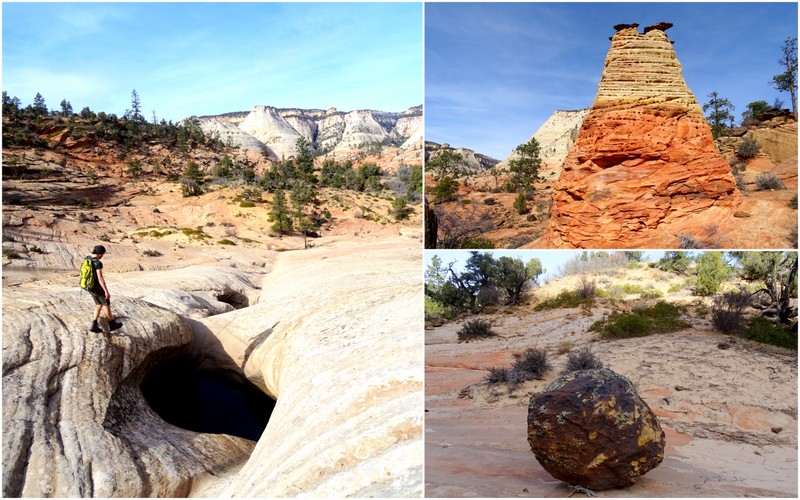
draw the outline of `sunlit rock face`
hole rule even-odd
[[[671,25],[660,23],[640,33],[635,25],[618,25],[609,50],[595,100],[565,161],[553,195],[550,224],[545,235],[545,243],[552,247],[604,248],[616,247],[623,248],[651,245],[674,247],[676,230],[690,218],[695,225],[729,214],[742,201],[730,167],[715,148],[710,128],[695,97],[684,81],[681,66],[665,30]]]

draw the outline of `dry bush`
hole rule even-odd
[[[466,322],[459,331],[458,336],[459,342],[468,342],[471,340],[478,340],[498,335],[491,329],[491,323],[485,320],[475,319]]]
[[[596,357],[589,346],[585,346],[575,351],[570,353],[568,357],[566,367],[562,373],[567,373],[580,370],[597,369],[603,368],[603,363],[599,360]]]
[[[729,334],[740,332],[743,328],[744,311],[751,303],[751,295],[747,292],[743,290],[728,292],[715,296],[711,310],[712,316],[712,321],[716,329],[724,333]]]

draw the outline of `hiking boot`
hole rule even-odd
[[[123,325],[122,323],[115,321],[117,320],[113,320],[109,322],[109,330],[112,331],[116,330],[122,327]]]
[[[97,320],[93,320],[89,331],[97,333],[102,332],[102,330],[99,326]]]

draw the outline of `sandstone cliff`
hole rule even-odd
[[[532,137],[536,139],[540,146],[540,157],[542,161],[540,176],[549,179],[558,177],[561,171],[561,167],[569,152],[575,143],[582,123],[589,112],[589,108],[580,110],[558,110],[553,113],[544,124],[539,127]],[[509,161],[518,157],[518,153],[514,151],[497,165],[499,169],[507,169]]]
[[[430,158],[430,155],[441,150],[450,150],[460,155],[462,159],[458,169],[461,175],[473,175],[483,173],[491,169],[498,164],[498,160],[476,152],[467,148],[453,148],[448,144],[440,144],[430,141],[425,141],[426,154],[426,158]]]
[[[668,26],[662,23],[639,33],[635,25],[620,25],[612,40],[595,100],[566,159],[553,195],[550,224],[544,238],[547,246],[580,248],[677,247],[679,231],[694,232],[701,225],[729,217],[741,199],[729,166],[715,149],[710,129],[694,96],[686,85],[673,47],[665,32]]]
[[[276,108],[267,106],[255,106],[248,116],[239,124],[239,128],[244,132],[257,139],[268,147],[270,151],[276,155],[276,159],[283,157],[288,158],[297,155],[296,141],[303,136],[280,114]]]

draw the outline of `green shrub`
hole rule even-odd
[[[742,140],[736,148],[736,154],[739,158],[746,159],[754,158],[758,153],[761,147],[755,139],[755,138],[751,136],[747,136]]]
[[[236,244],[236,243],[228,239],[220,239],[217,243],[221,245],[231,245],[235,246]]]
[[[681,308],[663,301],[659,302],[648,308],[642,307],[636,308],[630,313],[613,313],[607,318],[597,321],[590,327],[590,331],[600,332],[603,338],[627,338],[645,336],[655,333],[664,333],[678,330],[689,326],[689,324],[680,319]]]
[[[671,272],[677,274],[685,274],[689,266],[692,262],[692,257],[687,252],[673,251],[666,251],[664,257],[659,260],[655,265],[655,267],[663,271]]]
[[[181,179],[181,189],[183,197],[200,196],[204,191],[202,185],[197,180],[191,179]]]
[[[242,208],[251,208],[255,206],[255,203],[250,201],[248,201],[244,200],[240,202],[239,205]]]
[[[652,299],[661,298],[665,295],[663,293],[655,289],[651,288],[646,290],[640,294],[641,298],[644,299]]]
[[[485,238],[477,237],[470,237],[472,238],[467,238],[461,243],[460,248],[467,249],[494,249],[494,243],[490,240]]]
[[[141,163],[139,160],[132,160],[127,163],[126,174],[134,179],[138,179],[141,175],[143,171]]]
[[[513,204],[513,208],[516,210],[519,215],[522,215],[529,212],[529,209],[527,203],[527,199],[523,193],[519,193],[516,198]]]
[[[474,319],[466,322],[458,332],[458,336],[459,342],[468,342],[471,340],[478,340],[498,335],[491,329],[491,323],[488,321],[478,319]]]
[[[389,214],[391,215],[398,221],[409,218],[411,211],[410,207],[407,206],[407,201],[403,198],[395,198],[389,210]]]
[[[198,239],[209,238],[209,236],[202,231],[202,226],[197,229],[185,228],[181,228],[180,231],[186,236],[194,239]]]
[[[722,252],[709,252],[702,253],[696,260],[697,265],[696,270],[698,275],[694,281],[694,290],[696,295],[705,296],[709,296],[718,292],[723,281],[727,279],[731,270],[724,258]]]
[[[594,303],[594,298],[588,298],[580,296],[575,290],[564,290],[557,295],[557,296],[546,299],[535,306],[535,310],[538,311],[547,309],[564,308],[591,307]]]
[[[755,182],[757,186],[757,190],[773,190],[777,189],[781,190],[786,188],[782,180],[778,176],[771,172],[765,172],[760,174],[756,177]]]
[[[438,184],[434,187],[435,201],[438,202],[454,201],[460,184],[450,176],[446,176],[439,180]]]
[[[564,371],[561,373],[567,373],[580,370],[595,369],[603,368],[603,363],[599,360],[596,357],[589,346],[585,346],[575,351],[569,352],[567,362]]]
[[[797,334],[791,332],[788,328],[764,318],[754,318],[750,323],[747,329],[743,334],[744,338],[759,342],[787,348],[797,350],[798,344]]]
[[[21,259],[22,257],[16,252],[10,249],[3,249],[3,256],[9,259]]]
[[[156,250],[147,249],[143,251],[143,255],[150,257],[155,257],[162,256],[162,253]]]
[[[637,284],[625,283],[621,285],[620,284],[619,288],[623,293],[628,294],[642,294],[645,290],[644,286]]]

